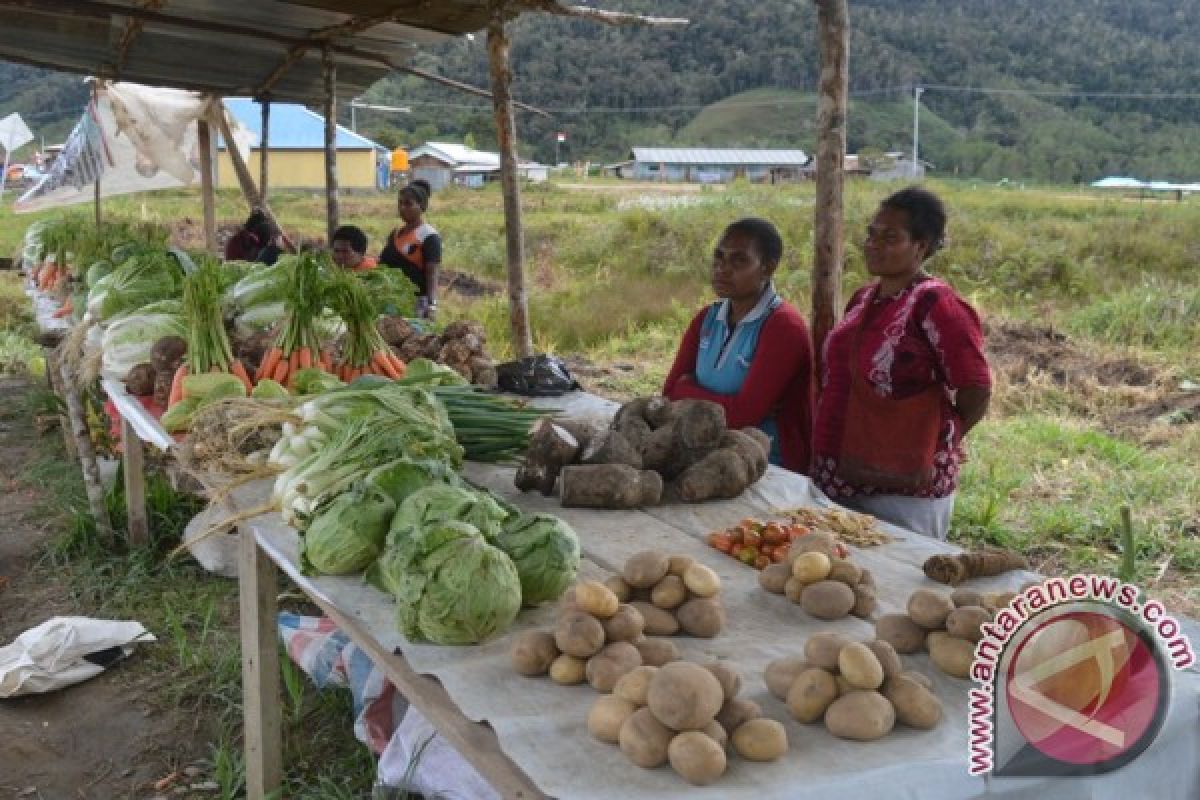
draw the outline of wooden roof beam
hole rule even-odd
[[[513,17],[524,11],[536,11],[555,15],[582,18],[613,25],[632,24],[666,27],[687,25],[691,22],[685,18],[656,17],[634,13],[609,11],[583,6],[566,6],[555,0],[518,0],[507,5]]]
[[[144,20],[131,18],[127,21],[117,46],[117,52],[113,67],[113,75],[119,79],[128,57],[129,51],[144,27]],[[143,0],[142,7],[151,10],[159,10],[165,4],[165,0]]]

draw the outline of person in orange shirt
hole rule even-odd
[[[436,229],[423,219],[423,214],[427,209],[432,189],[427,181],[417,179],[400,189],[398,200],[398,212],[404,224],[390,233],[386,244],[379,257],[379,264],[401,269],[417,288],[417,314],[427,318],[435,317],[437,302],[438,272],[442,258],[442,240]]]
[[[361,272],[376,268],[378,264],[377,258],[366,255],[368,239],[364,231],[354,225],[344,225],[335,230],[333,236],[331,244],[331,252],[332,260],[339,266],[355,272]]]

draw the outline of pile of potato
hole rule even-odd
[[[982,636],[981,627],[992,620],[996,608],[1005,606],[1011,600],[1012,594],[986,595],[972,589],[958,589],[949,594],[929,589],[918,589],[913,592],[907,603],[907,613],[882,615],[876,622],[876,636],[892,645],[897,652],[908,654],[927,649],[933,663],[946,674],[958,678],[968,678],[974,658],[975,645]]]
[[[616,744],[633,763],[644,768],[655,768],[667,762],[686,780],[695,785],[708,785],[720,777],[727,768],[726,749],[730,744],[739,755],[751,761],[774,761],[788,750],[786,731],[778,721],[764,718],[758,704],[736,696],[741,688],[741,675],[728,665],[716,662],[703,665],[678,660],[660,667],[641,666],[625,675],[615,684],[612,694],[601,697],[593,705],[588,716],[588,732],[601,741]]]
[[[836,620],[852,614],[865,619],[876,609],[877,602],[874,578],[868,570],[859,567],[847,558],[840,558],[836,555],[839,543],[836,536],[828,532],[816,531],[792,541],[785,561],[765,567],[759,575],[759,583],[765,590],[778,594],[783,594],[791,601],[798,604],[811,616],[824,620]]]
[[[861,741],[875,740],[889,733],[897,722],[918,729],[932,729],[942,720],[942,707],[925,675],[903,670],[897,651],[886,641],[855,642],[837,633],[819,633],[806,640],[803,656],[783,658],[768,664],[764,678],[769,691],[787,704],[789,711],[796,720],[806,724],[823,720],[828,731],[839,738]]]
[[[675,644],[661,637],[682,633],[705,638],[716,636],[725,624],[725,612],[719,597],[721,582],[715,571],[687,556],[669,556],[658,551],[643,551],[628,559],[621,574],[603,582],[592,580],[579,582],[565,593],[555,631],[527,631],[516,638],[511,653],[514,670],[529,676],[549,674],[553,681],[566,685],[587,682],[600,692],[610,692],[621,677],[642,665],[659,666],[680,659]]]

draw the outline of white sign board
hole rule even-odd
[[[33,140],[33,135],[18,113],[14,112],[0,121],[0,144],[6,152],[10,152]]]

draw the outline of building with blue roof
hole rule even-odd
[[[325,184],[324,148],[325,118],[300,104],[274,102],[270,107],[268,152],[269,188],[323,189]],[[389,149],[339,125],[335,136],[338,184],[342,189],[370,189],[379,187],[380,159],[387,161]],[[249,134],[251,150],[247,162],[251,175],[258,176],[262,145],[260,104],[251,98],[224,98],[225,106],[238,125]],[[218,188],[235,188],[239,186],[223,139],[218,139],[217,184]]]

